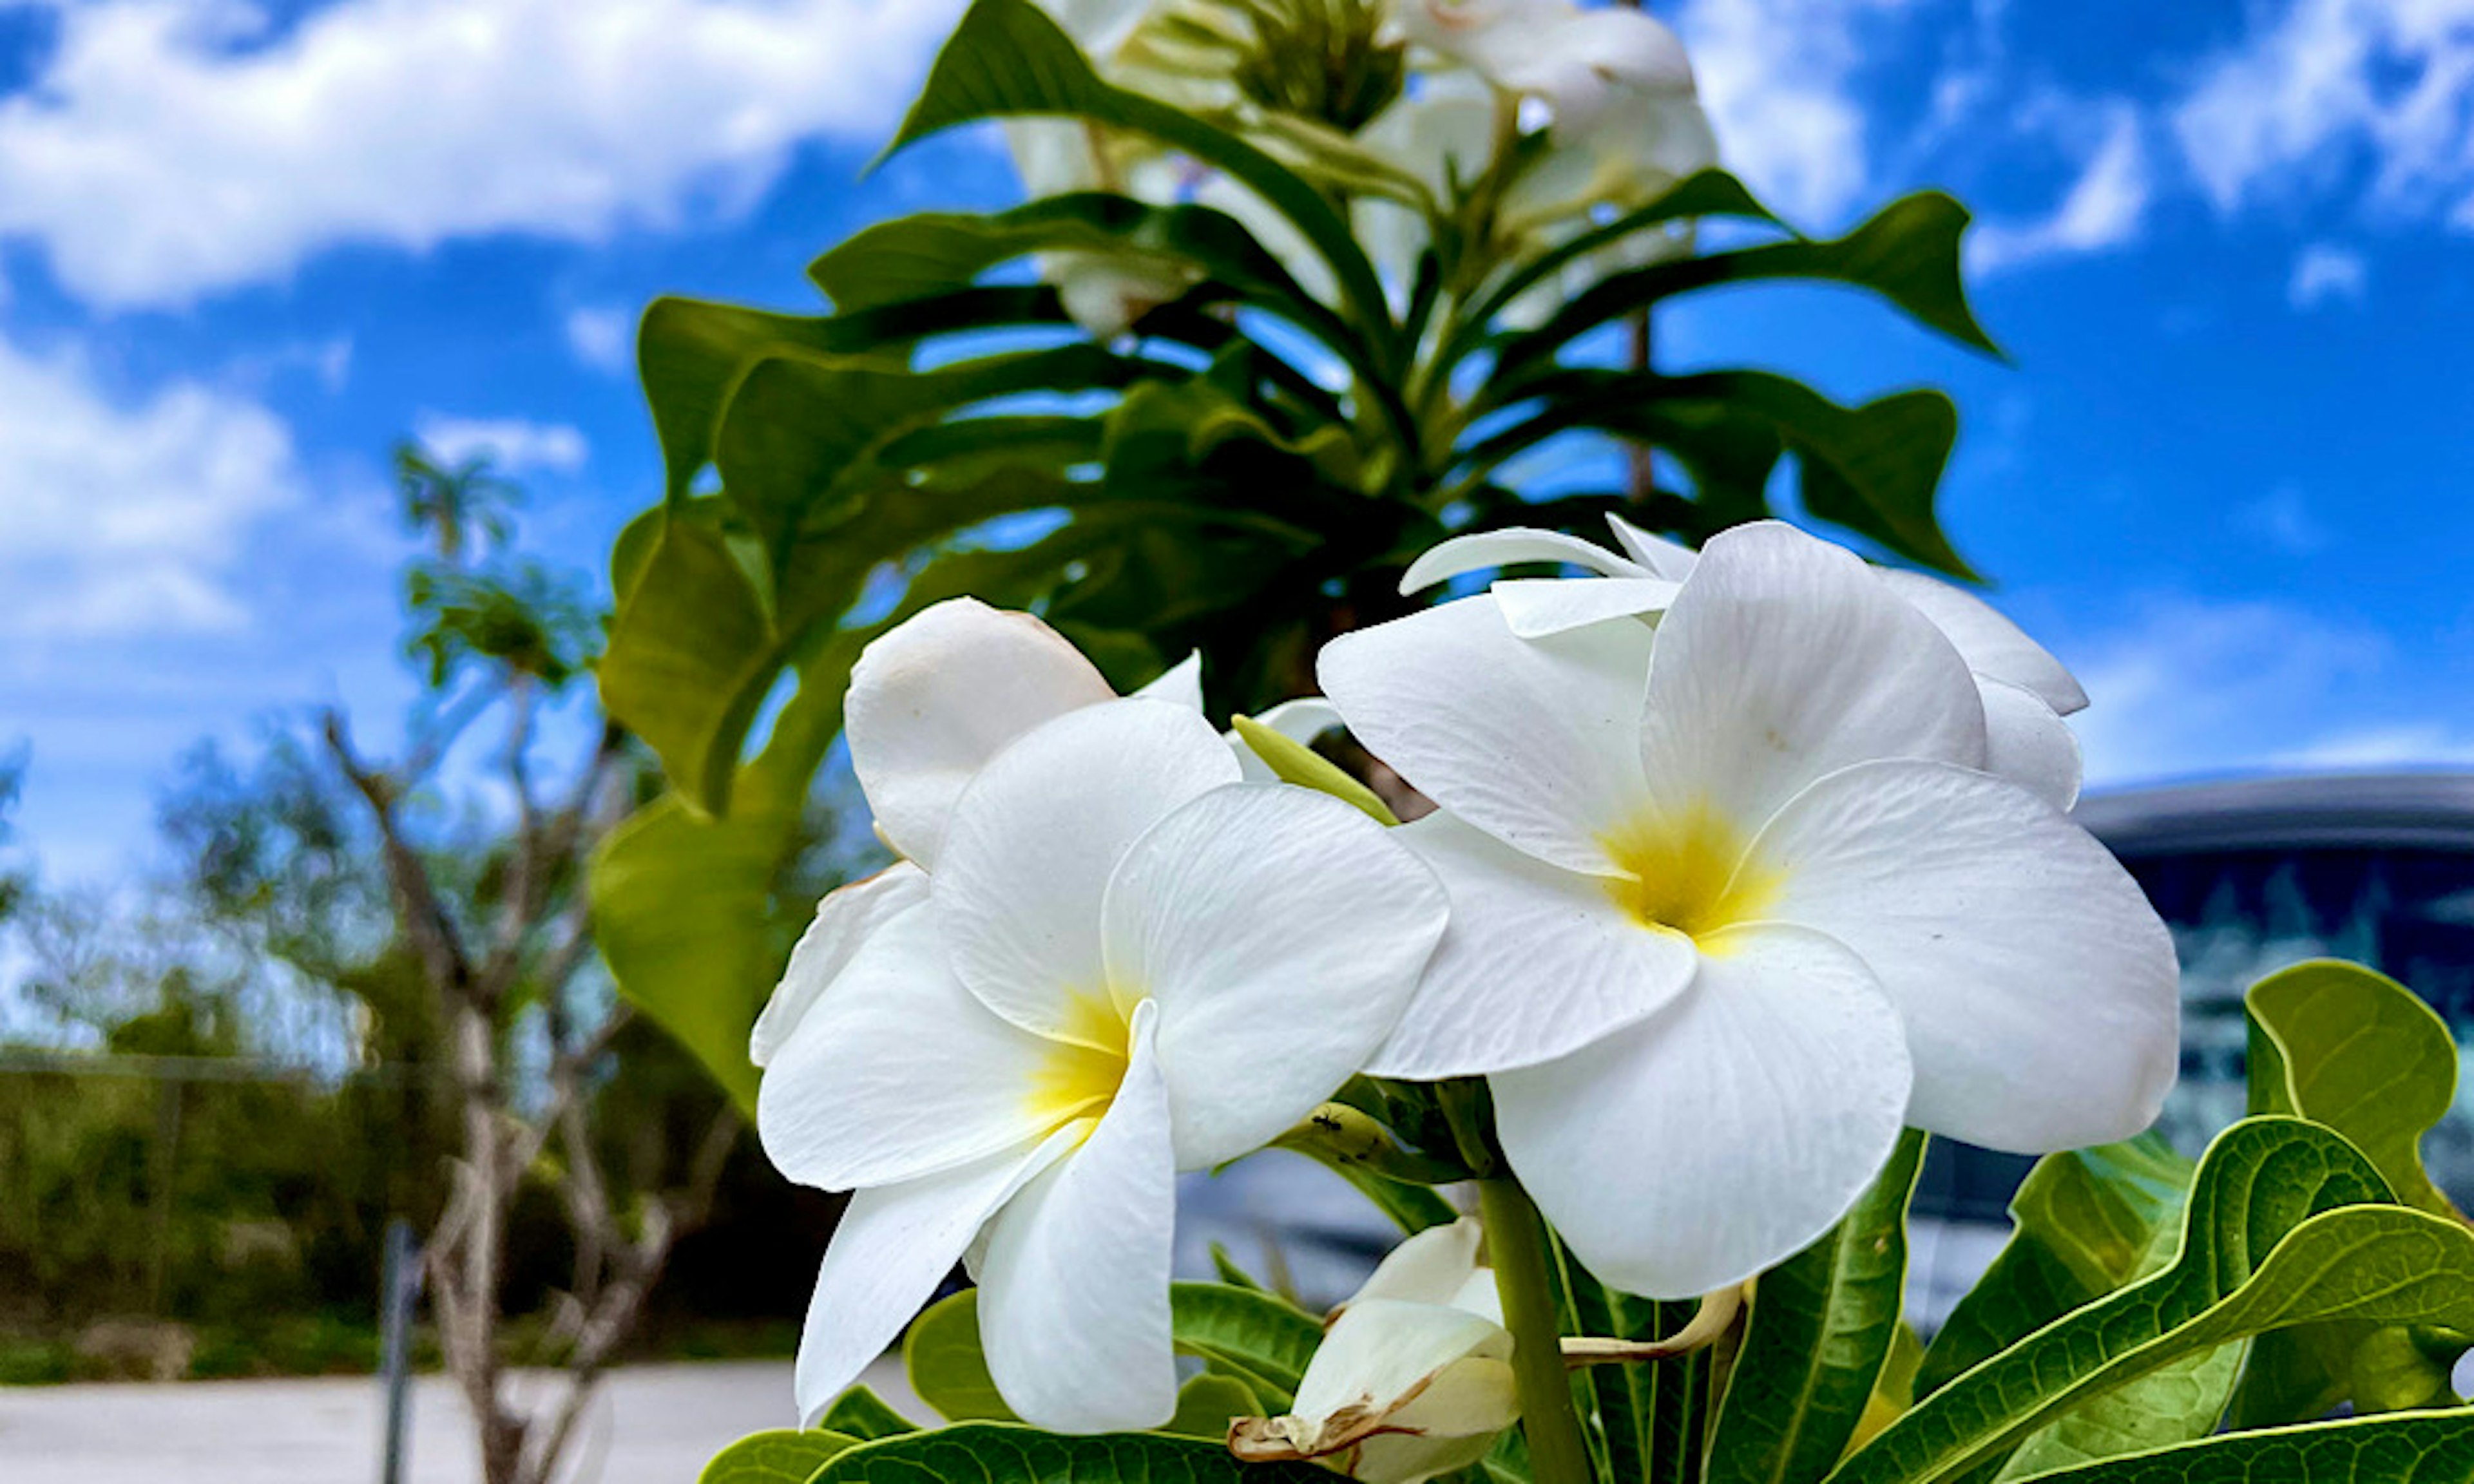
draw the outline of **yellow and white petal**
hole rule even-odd
[[[2066,813],[2077,801],[2083,775],[2082,752],[2072,727],[2032,690],[1978,673],[1977,678],[1987,723],[1987,771],[2021,786]]]
[[[1467,598],[1340,636],[1319,656],[1318,678],[1358,739],[1416,788],[1475,826],[1543,862],[1580,873],[1614,874],[1606,837],[1653,802],[1637,748],[1654,634],[1646,624],[1605,624],[1528,641],[1512,634],[1492,595]]]
[[[1201,653],[1197,650],[1132,693],[1129,698],[1168,702],[1200,712],[1205,708],[1201,678]]]
[[[1337,799],[1279,783],[1220,788],[1186,804],[1134,842],[1108,887],[1104,911],[1109,979],[1122,995],[1149,995],[1159,1011],[1159,1058],[1173,1113],[1177,1165],[1202,1169],[1255,1151],[1298,1122],[1357,1072],[1396,1025],[1446,924],[1446,898],[1433,872],[1367,814]]]
[[[814,917],[794,950],[783,979],[767,1002],[751,1032],[750,1060],[757,1067],[766,1066],[809,1009],[875,931],[895,917],[927,900],[927,876],[915,865],[903,860],[875,874],[835,889],[819,900]]]
[[[2177,1071],[2179,993],[2175,952],[2169,933],[2135,883],[2098,842],[2046,802],[2003,779],[1945,765],[1887,762],[1856,767],[1818,782],[1773,819],[1755,848],[1780,874],[1772,916],[1828,932],[1859,954],[1901,1011],[1916,1067],[1912,1125],[2001,1150],[2036,1154],[2127,1138],[2151,1122]]]
[[[1883,582],[1942,630],[1974,671],[2025,687],[2041,697],[2056,713],[2067,716],[2088,706],[2086,692],[2060,661],[1992,606],[1958,586],[1914,572],[1886,568],[1878,571]]]
[[[822,1263],[804,1326],[793,1376],[801,1425],[813,1425],[837,1396],[884,1352],[928,1301],[992,1212],[1068,1150],[1069,1140],[1060,1137],[927,1178],[860,1191],[846,1207]]]
[[[1514,1170],[1589,1272],[1621,1290],[1656,1299],[1686,1299],[1740,1281],[1799,1250],[1834,1224],[1874,1178],[1899,1137],[1909,1089],[1909,1064],[1897,1012],[1855,953],[1819,933],[1781,924],[1753,924],[1713,935],[1693,986],[1658,1015],[1559,1061],[1492,1078],[1499,1136]]]
[[[1444,935],[1395,1033],[1368,1064],[1373,1075],[1424,1080],[1492,1072],[1551,1061],[1649,1016],[1685,989],[1694,972],[1695,951],[1687,937],[1644,926],[1625,911],[1608,878],[1567,872],[1517,851],[1445,811],[1438,811],[1393,831],[1438,874],[1450,897],[1451,914]]]
[[[932,884],[931,902],[960,979],[987,1007],[1025,1029],[1073,1038],[1087,1035],[1090,1004],[1112,998],[1103,945],[1102,906],[1110,877],[1133,840],[1186,802],[1241,778],[1236,757],[1199,712],[1152,701],[1128,699],[1083,707],[1040,726],[992,760],[958,802]]]
[[[1175,1413],[1176,1384],[1172,1345],[1170,1288],[1175,1209],[1175,1175],[1168,1096],[1154,1048],[1155,1015],[1144,1006],[1135,1013],[1129,1064],[1117,1096],[1083,1144],[1024,1188],[995,1218],[980,1267],[982,1336],[992,1378],[1007,1404],[1027,1422],[1054,1431],[1087,1433],[1157,1427]]]
[[[1498,579],[1490,589],[1503,614],[1508,628],[1521,638],[1538,638],[1620,618],[1640,618],[1661,612],[1672,603],[1680,585],[1661,578]]]
[[[995,610],[971,598],[959,598],[931,606],[868,645],[854,667],[844,710],[853,768],[884,836],[908,858],[932,869],[954,803],[974,777],[998,752],[1038,725],[1070,710],[1115,698],[1104,677],[1070,642],[1033,615]]]
[[[1698,554],[1686,547],[1660,537],[1615,514],[1608,513],[1607,520],[1618,543],[1628,558],[1656,576],[1678,583],[1689,576],[1698,560]]]
[[[1922,758],[1979,767],[1985,760],[1985,722],[1976,683],[1957,653],[1935,627],[1886,589],[1856,555],[1777,521],[1736,527],[1712,539],[1659,628],[1640,738],[1641,765],[1660,792],[1658,816],[1669,827],[1707,815],[1747,838],[1779,807],[1814,779],[1851,764],[1885,757]]]
[[[1398,590],[1405,596],[1465,574],[1522,563],[1554,563],[1579,566],[1601,576],[1637,578],[1653,575],[1625,558],[1593,543],[1557,531],[1528,528],[1509,528],[1450,538],[1426,550],[1403,572]]]
[[[1041,1116],[1039,1078],[1050,1062],[1050,1043],[989,1013],[952,973],[929,909],[917,906],[882,925],[799,1021],[775,1055],[758,1091],[758,1131],[767,1158],[789,1180],[836,1191],[908,1180],[961,1166],[1043,1136],[1055,1122]]]

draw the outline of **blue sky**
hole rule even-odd
[[[627,366],[632,315],[662,291],[806,307],[805,260],[856,225],[901,209],[1004,200],[1011,176],[988,140],[943,140],[859,184],[956,6],[844,0],[0,0],[0,719],[34,754],[21,823],[50,879],[107,879],[146,858],[154,796],[197,738],[245,745],[262,717],[339,699],[374,720],[401,703],[394,570],[407,552],[383,472],[388,444],[412,430],[456,452],[489,447],[531,486],[530,544],[585,569],[655,488],[654,447]],[[1687,0],[1656,8],[1686,36],[1730,164],[1806,226],[1839,227],[1903,189],[1945,185],[1979,210],[1972,270],[1982,314],[2016,364],[1977,361],[1824,292],[1713,297],[1661,322],[1668,365],[1780,364],[1846,395],[1935,381],[1960,397],[1967,429],[1945,498],[1949,526],[2010,609],[2079,670],[2098,702],[2081,726],[2098,783],[2271,768],[2474,764],[2474,504],[2462,495],[2474,463],[2474,0],[2338,0],[2026,7],[1984,0]]]

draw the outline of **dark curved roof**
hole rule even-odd
[[[2081,800],[2074,815],[2123,859],[2205,850],[2326,848],[2445,850],[2474,852],[2474,773],[2432,772],[2268,778],[2174,785],[2106,793]]]

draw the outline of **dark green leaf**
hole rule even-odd
[[[982,1421],[1013,1422],[1019,1420],[996,1389],[982,1350],[977,1309],[977,1289],[965,1289],[933,1304],[913,1322],[904,1341],[903,1352],[908,1381],[917,1397],[950,1422]]]
[[[715,1456],[698,1476],[697,1484],[803,1484],[827,1463],[861,1441],[853,1436],[826,1430],[778,1430],[753,1434],[733,1444]]]
[[[1225,1444],[1232,1421],[1242,1417],[1260,1417],[1266,1415],[1249,1387],[1228,1375],[1207,1373],[1189,1379],[1178,1391],[1176,1415],[1158,1430],[1166,1433]]]
[[[1066,1437],[1002,1424],[976,1423],[857,1447],[837,1457],[814,1478],[816,1484],[1330,1484],[1332,1475],[1314,1465],[1303,1463],[1241,1464],[1220,1444],[1155,1434],[1124,1434]]]
[[[1295,1392],[1322,1334],[1320,1321],[1285,1301],[1264,1292],[1219,1284],[1181,1281],[1172,1287],[1173,1325],[1176,1350],[1202,1359],[1208,1370],[1243,1382],[1268,1413],[1285,1412],[1293,1404]]]
[[[1832,1232],[1759,1278],[1744,1340],[1717,1416],[1707,1478],[1712,1484],[1806,1484],[1827,1473],[1845,1451],[1871,1399],[1901,1322],[1906,1261],[1904,1220],[1926,1143],[1923,1134],[1908,1130],[1873,1186]]]
[[[863,1442],[918,1434],[918,1426],[863,1385],[850,1388],[838,1396],[816,1424],[819,1431],[840,1434]]]
[[[2474,1411],[2455,1411],[2345,1421],[2233,1435],[2035,1476],[2038,1484],[2474,1484]]]

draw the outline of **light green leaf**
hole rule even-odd
[[[1301,1376],[1322,1336],[1319,1319],[1269,1293],[1214,1283],[1181,1282],[1172,1286],[1173,1328],[1176,1351],[1203,1359],[1207,1371],[1241,1381],[1269,1414],[1289,1410]]]
[[[859,1438],[825,1430],[776,1430],[754,1434],[736,1442],[715,1456],[698,1475],[697,1484],[802,1484],[842,1451],[858,1445]]]
[[[1928,1349],[1916,1376],[1915,1392],[1920,1398],[2052,1321],[2162,1267],[2171,1257],[2195,1166],[2162,1139],[2150,1134],[2130,1141],[2052,1155],[2039,1161],[2010,1202],[2014,1234],[1980,1280],[1957,1304]]]
[[[2026,1438],[1995,1476],[2000,1481],[2014,1481],[2086,1463],[2135,1454],[2207,1437],[2217,1430],[2249,1346],[2238,1342],[2196,1353],[2074,1407]]]
[[[904,1340],[903,1352],[908,1380],[914,1394],[950,1422],[982,1421],[1019,1422],[994,1384],[982,1349],[977,1310],[977,1289],[967,1288],[933,1304],[913,1322]]]
[[[2167,1270],[2052,1324],[1948,1384],[1890,1426],[1831,1475],[1833,1484],[1922,1484],[1954,1477],[2071,1408],[2195,1354],[2278,1328],[2343,1317],[2376,1323],[2474,1329],[2474,1233],[2454,1223],[2392,1205],[2379,1174],[2359,1152],[2326,1128],[2288,1118],[2253,1118],[2233,1126],[2212,1145],[2194,1181],[2181,1250]]]
[[[1345,218],[1316,187],[1250,143],[1182,110],[1103,82],[1066,34],[1030,0],[975,0],[937,57],[925,85],[886,154],[958,125],[995,117],[1075,116],[1151,137],[1249,185],[1292,223],[1332,270],[1352,321],[1380,347],[1389,339],[1384,290]]]
[[[970,1484],[1329,1484],[1333,1475],[1309,1463],[1241,1464],[1220,1444],[1158,1434],[1122,1434],[1066,1437],[1002,1424],[975,1423],[856,1447],[835,1458],[815,1477],[813,1484],[936,1484],[940,1481],[966,1481]]]
[[[919,1426],[862,1385],[847,1389],[835,1400],[817,1424],[818,1430],[841,1434],[863,1442],[917,1434]]]
[[[1758,1278],[1745,1335],[1716,1418],[1706,1478],[1710,1484],[1805,1484],[1825,1474],[1845,1452],[1870,1400],[1901,1325],[1906,1260],[1904,1217],[1921,1164],[1927,1137],[1907,1130],[1877,1181],[1832,1232]]]
[[[1232,728],[1249,748],[1281,780],[1345,801],[1386,826],[1397,826],[1399,821],[1370,789],[1303,743],[1277,732],[1242,713],[1231,718]]]
[[[2474,1411],[2455,1411],[2352,1420],[2236,1434],[2036,1476],[2036,1484],[2474,1484]]]
[[[1233,1419],[1267,1415],[1248,1385],[1227,1375],[1208,1373],[1192,1377],[1178,1390],[1176,1415],[1158,1430],[1169,1434],[1225,1443]]]

